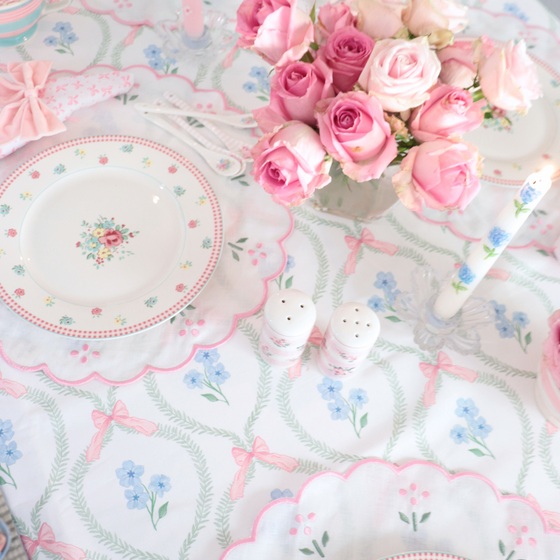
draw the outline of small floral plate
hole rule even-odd
[[[188,305],[203,289],[217,265],[222,245],[222,221],[219,204],[212,189],[201,173],[186,159],[170,149],[149,140],[124,136],[99,136],[73,140],[47,149],[18,167],[0,187],[0,215],[4,242],[0,243],[0,298],[17,314],[39,327],[58,334],[82,339],[113,338],[137,333],[163,322]]]

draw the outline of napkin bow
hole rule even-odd
[[[345,241],[351,252],[348,257],[345,267],[345,275],[354,274],[356,265],[358,253],[361,246],[363,244],[379,250],[391,256],[392,256],[398,251],[398,247],[389,243],[376,240],[370,230],[366,228],[362,228],[360,240],[350,235],[345,236]]]
[[[126,406],[119,400],[115,404],[111,415],[107,415],[100,411],[96,410],[92,411],[92,417],[95,427],[99,430],[93,437],[86,453],[86,461],[89,462],[99,458],[104,436],[108,429],[112,421],[132,429],[149,437],[153,433],[158,430],[157,425],[150,421],[129,416]]]
[[[25,536],[20,536],[29,558],[32,558],[37,548],[40,547],[47,551],[60,556],[65,560],[82,560],[86,558],[85,552],[79,548],[75,546],[56,541],[54,534],[51,528],[47,523],[43,523],[40,528],[37,541]]]
[[[435,386],[439,370],[455,375],[472,383],[478,378],[478,374],[473,370],[463,367],[454,365],[448,355],[440,351],[438,354],[437,364],[433,365],[422,361],[419,366],[424,375],[428,380],[425,386],[425,390],[423,400],[424,406],[428,407],[435,404]]]
[[[253,458],[257,459],[276,466],[288,472],[291,472],[300,465],[295,459],[284,455],[270,453],[268,447],[262,438],[257,436],[254,441],[251,452],[235,447],[231,451],[237,465],[241,467],[234,477],[234,480],[230,489],[230,497],[233,502],[235,499],[243,497],[246,475]]]
[[[0,145],[16,139],[20,138],[25,141],[35,140],[43,136],[51,136],[67,129],[63,124],[45,104],[39,97],[40,92],[45,85],[52,65],[52,61],[33,61],[21,63],[9,63],[6,68],[13,81],[8,81],[5,77],[0,77],[0,107],[4,107],[0,113]]]
[[[129,91],[135,81],[131,74],[114,71],[99,74],[84,74],[61,78],[49,77],[52,61],[32,61],[20,63],[11,63],[5,66],[10,78],[0,77],[0,151],[0,158],[10,154],[30,141],[62,132],[67,129],[63,123],[76,110],[94,105],[99,102]]]
[[[25,386],[17,382],[8,379],[4,379],[2,374],[0,371],[0,390],[4,391],[8,394],[16,399],[28,392]]]

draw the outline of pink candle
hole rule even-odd
[[[203,35],[204,31],[202,0],[182,0],[182,4],[184,27],[186,35],[192,38],[199,38]]]

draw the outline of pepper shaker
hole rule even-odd
[[[261,355],[266,362],[275,366],[290,367],[296,364],[300,359],[316,321],[316,308],[311,298],[301,291],[293,289],[286,289],[278,292],[269,297],[264,309],[264,318],[259,347]]]
[[[354,375],[366,358],[378,337],[380,332],[380,323],[376,315],[370,308],[363,304],[350,302],[339,306],[332,315],[322,343],[319,350],[318,359],[319,370],[326,376],[332,378],[349,377]]]

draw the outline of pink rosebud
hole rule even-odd
[[[34,179],[36,179],[40,177],[40,173],[37,171],[33,171],[31,174],[31,178]]]
[[[253,148],[251,152],[254,160],[254,178],[272,197],[275,202],[287,206],[299,205],[313,194],[314,190],[324,187],[331,179],[329,172],[331,161],[325,161],[326,154],[318,134],[309,126],[296,121],[290,121],[275,131],[264,135]]]
[[[531,106],[531,101],[542,96],[542,91],[534,64],[529,57],[526,51],[526,43],[522,41],[516,44],[511,39],[504,49],[496,49],[488,56],[482,55],[479,67],[479,77],[481,88],[485,96],[491,104],[507,111],[515,111],[526,112]]]
[[[95,316],[100,315],[102,313],[102,309],[100,308],[95,308],[90,312]]]
[[[181,292],[185,289],[185,285],[181,283],[176,286],[176,291]]]
[[[484,108],[487,102],[483,99],[474,104],[471,93],[460,88],[445,85],[435,87],[430,93],[430,97],[424,104],[413,111],[409,123],[409,130],[418,141],[422,142],[462,135],[480,126],[484,119]]]
[[[319,56],[324,59],[327,64],[333,71],[333,85],[337,91],[350,91],[357,81],[373,50],[375,43],[370,37],[363,33],[352,27],[346,27],[332,33],[327,42],[326,46],[319,48]]]
[[[191,220],[188,225],[190,229],[191,228],[196,228],[198,224],[197,220]]]
[[[254,117],[263,132],[270,132],[277,126],[291,120],[298,120],[312,126],[316,124],[314,113],[316,103],[321,99],[327,97],[331,97],[335,94],[332,85],[332,71],[322,59],[316,59],[312,64],[297,62],[290,64],[276,73],[271,80],[271,86],[270,105],[253,111]]]
[[[11,237],[15,237],[17,235],[17,231],[14,229],[9,229],[8,232],[8,236]]]
[[[108,162],[108,158],[105,156],[103,156],[99,158],[99,163],[102,165],[106,165]]]
[[[468,10],[468,6],[461,5],[453,0],[412,0],[403,11],[403,20],[406,25],[413,35],[418,36],[428,35],[433,32],[443,29],[456,33],[462,31],[468,23],[466,16]]]
[[[548,368],[557,387],[560,388],[560,310],[558,310],[549,318],[548,323],[550,328],[549,337],[544,341],[543,352],[545,361]]]
[[[402,19],[402,14],[406,5],[399,0],[358,0],[351,5],[358,11],[356,26],[358,29],[374,39],[384,39],[398,36],[404,29],[404,25]]]
[[[15,292],[14,292],[16,296],[20,297],[25,295],[25,291],[23,289],[20,288],[16,289]]]
[[[430,48],[426,37],[419,37],[410,41],[402,39],[386,39],[377,42],[365,67],[359,78],[359,83],[363,89],[379,99],[384,110],[392,112],[398,112],[419,106],[429,98],[429,90],[436,83],[441,67],[440,63],[436,55]]]
[[[355,26],[356,18],[352,12],[349,5],[343,1],[335,4],[328,3],[322,6],[318,12],[317,22],[315,27],[316,31],[316,42],[324,45],[332,33],[347,26]]]
[[[393,176],[393,185],[402,203],[409,209],[415,211],[421,211],[423,202],[430,208],[439,210],[456,209],[464,210],[469,203],[474,199],[480,188],[479,174],[480,160],[476,146],[463,142],[453,142],[446,139],[439,139],[434,141],[427,142],[411,149],[401,164],[401,170]]]
[[[300,59],[307,51],[314,35],[314,27],[309,15],[296,7],[296,0],[244,0],[238,10],[236,31],[241,35],[237,44],[243,48],[251,48],[265,60],[272,65],[283,66]]]
[[[382,107],[377,99],[363,92],[339,93],[336,98],[321,100],[317,106],[317,117],[321,141],[330,155],[340,163],[344,173],[358,183],[378,178],[397,155],[397,145],[389,124],[385,121]]]

